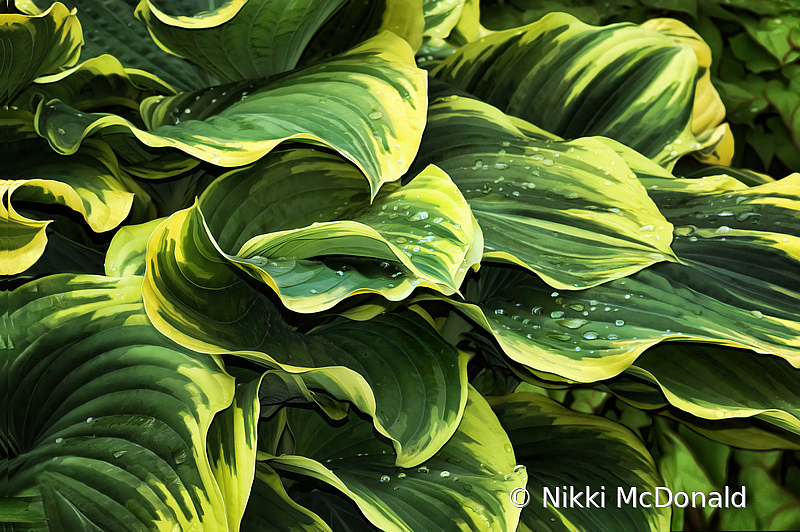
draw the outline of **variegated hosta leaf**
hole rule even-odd
[[[798,322],[795,310],[800,302],[800,174],[794,174],[781,180],[749,188],[726,176],[711,176],[703,178],[670,180],[647,178],[642,180],[666,217],[675,225],[674,251],[699,276],[716,280],[715,296],[739,307],[758,320],[763,316]],[[793,335],[787,331],[789,341]]]
[[[417,50],[422,42],[424,27],[423,0],[374,0],[367,2],[356,0],[348,0],[321,28],[307,46],[300,61],[300,66],[313,64],[347,50],[385,30],[399,36],[408,43],[413,51]]]
[[[292,500],[286,492],[279,475],[267,463],[259,462],[256,466],[255,478],[242,524],[242,530],[247,531],[272,532],[331,532],[331,528],[317,515]]]
[[[82,114],[56,100],[41,105],[37,113],[37,129],[59,153],[73,153],[85,137],[94,133],[128,132],[149,147],[173,147],[207,162],[222,166],[240,166],[255,162],[283,141],[294,140],[329,146],[354,163],[367,176],[374,196],[383,183],[395,180],[407,170],[418,149],[427,108],[425,71],[416,68],[412,52],[405,41],[390,32],[383,32],[349,51],[324,62],[272,80],[229,85],[163,99],[151,98],[143,102],[142,113],[151,130],[147,131],[116,115]]]
[[[257,435],[257,426],[260,412],[259,391],[262,380],[256,376],[249,380],[237,381],[232,404],[225,409],[217,413],[209,428],[207,442],[207,451],[210,465],[225,504],[228,530],[238,532],[247,505],[256,472]]]
[[[139,4],[135,15],[146,24],[156,43],[169,53],[186,59],[209,72],[222,82],[261,78],[294,69],[308,43],[323,24],[344,4],[346,0],[335,0],[327,2],[284,0],[239,0],[227,3],[208,11],[208,2],[193,7],[189,11],[167,12],[158,0],[145,0]],[[205,9],[197,14],[196,9]]]
[[[214,415],[232,402],[234,382],[214,357],[188,352],[157,333],[146,317],[141,303],[141,278],[108,279],[103,277],[54,275],[26,284],[7,295],[7,312],[4,316],[4,378],[0,380],[0,441],[4,456],[0,461],[0,482],[5,486],[0,508],[17,499],[40,505],[39,526],[46,519],[65,530],[192,529],[213,531],[228,530],[225,506],[206,455],[206,436]],[[8,522],[8,516],[0,512],[0,521]]]
[[[121,182],[122,176],[113,153],[105,143],[93,141],[88,143],[76,154],[66,157],[55,154],[39,139],[27,139],[10,142],[0,150],[4,163],[0,176],[0,190],[3,194],[0,209],[0,225],[3,229],[2,246],[4,258],[0,265],[0,274],[7,275],[19,273],[31,267],[43,253],[47,242],[46,229],[50,221],[30,219],[15,209],[11,200],[26,201],[47,204],[61,204],[81,214],[93,231],[102,232],[115,228],[127,217],[133,203],[133,195]]]
[[[555,288],[584,288],[630,274],[658,261],[676,260],[670,248],[673,227],[661,214],[624,159],[604,144],[604,139],[583,138],[572,141],[563,141],[475,99],[445,95],[430,106],[428,123],[414,168],[434,162],[447,172],[465,196],[484,233],[486,258],[516,263],[533,271]]]
[[[429,287],[449,295],[457,291],[468,270],[480,261],[482,235],[463,197],[446,174],[432,165],[404,186],[388,183],[370,205],[368,187],[358,169],[334,155],[306,149],[275,153],[251,167],[229,173],[211,184],[193,208],[173,214],[159,232],[153,244],[156,255],[150,255],[154,269],[172,248],[188,256],[198,253],[235,267],[275,290],[288,309],[307,313],[328,309],[349,296],[362,293],[376,293],[395,301],[405,299],[417,286]]]
[[[126,225],[116,232],[109,245],[106,255],[104,267],[105,276],[113,277],[144,276],[146,268],[146,246],[151,234],[166,218],[160,218],[142,224]]]
[[[527,26],[494,33],[462,47],[433,71],[434,76],[470,93],[512,115],[523,118],[552,133],[568,138],[596,135],[614,138],[666,166],[670,166],[678,157],[697,149],[692,131],[692,113],[698,62],[692,50],[657,32],[628,24],[615,24],[602,27],[590,26],[565,13],[552,13]]]
[[[711,71],[712,55],[710,47],[697,33],[684,23],[674,19],[660,18],[646,21],[641,27],[662,33],[680,44],[688,46],[694,51],[698,62],[698,79],[695,91],[691,125],[695,140],[701,149],[695,156],[702,162],[710,164],[730,165],[734,152],[733,136],[729,124],[725,120],[726,110],[719,94],[711,83]]]
[[[155,76],[179,90],[195,89],[213,85],[213,80],[201,69],[182,59],[168,54],[161,50],[151,38],[146,27],[133,15],[139,0],[103,0],[99,1],[65,0],[62,2],[70,9],[76,9],[83,29],[85,43],[80,52],[80,61],[111,54],[127,68],[139,70]],[[32,4],[43,10],[50,6],[52,0],[25,0],[27,6]],[[185,4],[185,0],[162,0],[160,4]]]
[[[717,419],[755,417],[800,435],[800,396],[798,392],[800,381],[796,368],[781,358],[757,354],[741,350],[707,345],[675,344],[669,343],[645,352],[627,371],[659,386],[671,404],[700,418]]]
[[[141,102],[150,96],[175,94],[174,89],[152,74],[136,69],[126,68],[113,56],[105,54],[98,57],[92,58],[72,68],[56,74],[40,77],[23,90],[21,94],[12,101],[15,105],[34,112],[40,101],[56,98],[79,110],[92,110],[108,106],[123,106],[137,111]]]
[[[370,424],[351,414],[343,426],[333,427],[311,410],[288,409],[288,426],[294,439],[294,447],[291,454],[276,456],[259,453],[260,458],[276,469],[312,477],[328,484],[351,498],[374,526],[385,531],[454,530],[477,530],[508,531],[516,528],[520,510],[511,504],[510,491],[524,486],[528,476],[525,468],[516,466],[513,449],[505,433],[483,397],[471,388],[466,409],[457,431],[438,453],[416,469],[404,469],[395,466],[390,446],[375,437]]]
[[[612,377],[630,366],[647,348],[665,340],[692,340],[740,347],[785,358],[794,366],[800,366],[800,339],[797,335],[798,321],[784,309],[763,307],[764,313],[745,306],[722,275],[690,266],[658,264],[631,276],[581,291],[555,291],[530,273],[512,268],[483,265],[479,277],[464,288],[468,303],[452,303],[491,333],[511,359],[535,370],[557,374],[572,380],[587,382]],[[785,298],[792,299],[791,292],[786,288]]]
[[[530,473],[527,484],[529,503],[522,511],[519,530],[540,532],[604,530],[630,530],[659,532],[668,529],[670,510],[666,508],[644,508],[620,503],[618,488],[623,488],[626,498],[631,490],[655,492],[655,487],[664,485],[652,458],[640,440],[626,428],[602,417],[574,412],[542,395],[522,392],[489,401],[512,442],[517,459]],[[573,486],[575,492],[583,491],[585,496],[578,500],[584,507],[563,506],[564,486]],[[587,488],[590,494],[597,493],[592,499],[596,504],[605,503],[599,508],[590,506],[586,498]],[[560,507],[552,506],[554,494]],[[545,489],[550,495],[545,506]],[[520,494],[516,500],[523,502],[524,497]]]
[[[81,26],[76,15],[59,2],[54,2],[46,11],[34,14],[16,14],[6,13],[0,14],[0,104],[5,105],[21,90],[35,78],[44,74],[52,73],[63,67],[71,66],[77,62],[83,42]]]
[[[423,5],[423,9],[425,20],[425,29],[423,36],[429,39],[438,40],[442,40],[447,37],[459,21],[466,0],[424,0]]]
[[[190,211],[175,214],[157,228],[148,245],[148,264],[143,291],[149,316],[160,331],[181,344],[203,352],[220,353],[233,352],[268,367],[278,367],[301,376],[309,388],[325,390],[337,399],[352,401],[360,410],[373,416],[376,429],[394,440],[400,465],[413,465],[428,458],[440,448],[456,428],[466,397],[466,356],[442,340],[424,319],[410,311],[397,312],[362,323],[340,318],[307,334],[294,333],[282,319],[279,310],[266,294],[267,287],[256,282],[222,253],[211,240],[201,218],[195,216],[186,227],[182,223]],[[417,371],[407,371],[410,363]]]

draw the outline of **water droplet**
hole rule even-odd
[[[406,238],[402,237],[397,237],[396,240],[396,242],[400,244],[408,242],[408,241]]]
[[[553,311],[550,313],[550,317],[556,319],[561,318],[564,316],[564,312],[562,311]]]
[[[309,293],[314,294],[318,293],[317,292],[317,290],[312,288],[313,289],[309,289]]]
[[[535,307],[531,309],[531,313],[535,315],[541,315],[543,312],[543,308],[541,307]]]
[[[93,417],[89,417],[86,419],[86,423],[91,423],[94,419]]]
[[[643,226],[639,229],[642,231],[652,231],[655,229],[654,225],[650,224]]]
[[[583,333],[583,338],[589,340],[593,340],[597,338],[598,338],[598,334],[596,332],[592,331],[585,331],[587,332]]]
[[[616,320],[615,323],[616,326],[623,326],[625,324],[624,320],[623,320],[619,319],[621,320]]]
[[[764,317],[764,314],[761,312],[757,310],[753,310],[749,312],[755,317],[760,319]]]
[[[719,227],[715,230],[715,233],[718,233],[723,234],[728,232],[731,230],[730,227],[724,225]]]
[[[548,332],[546,336],[549,338],[560,341],[564,341],[565,342],[571,340],[571,336],[568,334],[562,333]]]
[[[339,270],[337,271],[336,272],[337,276],[343,276],[344,274],[344,272],[340,270]]]
[[[421,248],[419,247],[421,246],[414,246],[412,249],[413,252],[419,252]]]
[[[580,304],[569,304],[568,307],[573,310],[580,312],[584,310],[584,305]]]
[[[406,473],[401,472],[396,476],[400,479],[406,478]]]
[[[629,298],[630,300],[631,296],[630,294],[626,294],[624,297],[624,299],[628,300]]]
[[[380,478],[380,482],[385,483],[389,482],[391,480],[389,475],[382,475]]]
[[[64,129],[59,127],[57,130],[59,134],[63,135],[65,134],[65,130]]]
[[[505,309],[499,308],[497,309],[495,309],[494,313],[497,315],[503,315],[505,313],[504,310]]]
[[[55,441],[56,444],[60,444],[64,442],[64,439],[59,437]]]
[[[445,470],[440,473],[440,477],[444,478],[448,478],[450,476],[450,472]]]
[[[415,214],[409,218],[409,221],[417,221],[424,220],[428,218],[428,213],[424,211]]]
[[[379,111],[374,111],[368,115],[370,119],[376,120],[379,119],[383,118],[383,113]]]
[[[588,320],[582,319],[578,319],[574,318],[572,319],[564,319],[557,321],[560,325],[570,329],[575,329],[579,328],[588,323]]]
[[[124,450],[116,450],[118,451],[114,451],[113,454],[114,458],[119,458],[126,454],[128,452]]]
[[[508,453],[512,453],[513,451],[513,449],[511,445],[507,443],[507,444],[504,445],[504,450]]]
[[[442,222],[444,218],[438,217],[434,219],[433,218],[433,223],[435,223],[437,224]]]
[[[421,466],[416,470],[420,473],[427,473],[429,472],[429,468],[425,466]]]
[[[618,338],[619,337],[615,334],[608,334],[607,337],[608,340],[617,340]]]

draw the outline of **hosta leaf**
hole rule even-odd
[[[364,322],[355,322],[342,318],[307,334],[293,332],[280,316],[279,310],[264,292],[268,288],[259,284],[225,257],[211,242],[201,219],[195,218],[182,235],[181,221],[188,215],[185,211],[173,216],[158,227],[150,239],[144,293],[149,315],[158,329],[180,343],[202,352],[221,353],[232,351],[269,367],[279,367],[291,373],[301,374],[309,387],[325,390],[339,400],[350,400],[362,411],[373,416],[376,429],[394,440],[400,464],[418,463],[437,451],[456,428],[466,397],[466,356],[443,341],[424,319],[410,311],[398,312]],[[408,372],[409,364],[417,367],[417,371]]]
[[[516,466],[511,444],[485,400],[472,389],[463,418],[456,433],[439,452],[417,469],[402,469],[395,466],[390,446],[375,437],[371,425],[352,414],[342,427],[331,426],[312,411],[291,409],[288,414],[288,424],[295,441],[294,453],[279,456],[261,455],[272,467],[316,478],[339,490],[353,500],[369,520],[380,530],[392,531],[443,530],[514,530],[520,511],[511,504],[510,492],[515,488],[524,486],[527,476],[525,469]]]
[[[248,501],[256,472],[257,426],[260,411],[259,394],[261,379],[257,377],[250,380],[237,381],[236,388],[232,404],[225,409],[217,413],[208,431],[207,448],[210,465],[225,504],[228,529],[232,531],[239,530]]]
[[[406,185],[388,184],[370,205],[368,187],[358,169],[333,155],[312,150],[295,150],[273,154],[253,166],[227,174],[212,184],[193,208],[172,215],[153,242],[154,252],[162,254],[173,247],[188,255],[198,252],[233,266],[274,289],[288,308],[301,312],[314,312],[327,309],[351,295],[374,292],[394,301],[405,298],[418,286],[430,287],[449,295],[457,291],[468,269],[478,263],[481,251],[481,234],[467,204],[446,174],[434,166],[428,167]],[[153,268],[159,268],[160,256],[151,257]],[[306,193],[297,195],[298,187]]]
[[[692,50],[657,32],[627,24],[591,27],[566,14],[554,12],[527,26],[491,34],[462,47],[433,71],[434,76],[470,93],[510,114],[524,119],[552,133],[568,138],[596,135],[614,138],[666,166],[670,165],[680,156],[693,150],[692,118],[693,100],[698,63]]]
[[[42,503],[46,517],[66,530],[103,530],[195,528],[199,530],[227,530],[226,510],[206,455],[206,434],[215,413],[230,405],[233,395],[233,379],[224,373],[215,357],[188,352],[157,333],[148,321],[141,304],[141,278],[111,279],[93,276],[54,275],[28,284],[8,294],[8,313],[3,317],[8,335],[3,369],[7,378],[1,379],[0,437],[3,451],[0,470],[7,496],[32,497]]]
[[[59,2],[55,2],[44,12],[33,14],[0,14],[0,92],[0,104],[5,105],[21,90],[36,77],[57,71],[61,68],[71,66],[77,62],[83,42],[81,26],[76,15]]]
[[[257,0],[229,2],[213,10],[195,14],[200,5],[188,12],[172,13],[161,10],[159,0],[145,0],[138,5],[136,14],[147,26],[153,39],[166,51],[188,60],[211,73],[222,82],[260,78],[294,69],[306,47],[316,32],[346,1],[342,0],[321,3],[310,0]]]
[[[719,94],[711,83],[711,69],[712,57],[711,48],[696,32],[680,21],[673,19],[662,18],[649,20],[640,26],[668,35],[677,43],[689,46],[694,52],[697,58],[699,79],[696,84],[691,127],[696,142],[702,146],[702,150],[697,154],[697,159],[710,164],[730,165],[734,152],[733,137],[729,124],[723,123],[726,115],[725,107]]]
[[[343,52],[385,30],[401,37],[408,43],[414,52],[418,49],[422,41],[422,34],[424,29],[423,0],[375,0],[367,2],[355,0],[348,0],[323,26],[314,36],[304,52],[299,65],[309,65]]]
[[[180,58],[169,55],[159,48],[150,37],[146,27],[133,15],[139,0],[95,0],[87,3],[77,0],[64,0],[66,7],[76,9],[82,26],[85,43],[80,52],[80,60],[83,61],[106,54],[114,55],[126,68],[138,69],[156,76],[178,89],[183,90],[205,87],[213,84],[213,80],[201,69]],[[29,0],[25,4],[34,4],[41,9],[47,8],[52,0]]]
[[[755,417],[800,435],[800,399],[797,392],[800,381],[796,369],[787,362],[777,357],[760,355],[742,350],[715,346],[669,343],[645,352],[627,371],[659,386],[671,404],[698,417],[712,419]]]
[[[425,20],[425,28],[423,36],[432,39],[445,39],[455,27],[461,16],[465,4],[465,0],[425,0],[423,3],[423,9]]]
[[[88,60],[75,67],[53,75],[39,77],[32,83],[14,100],[13,104],[31,111],[35,111],[39,101],[57,98],[68,105],[80,110],[97,110],[107,106],[124,106],[137,111],[141,102],[149,96],[174,94],[174,90],[155,76],[141,70],[126,68],[112,55],[103,55]]]
[[[163,222],[165,218],[159,218],[143,224],[127,225],[119,229],[114,236],[110,244],[105,258],[104,271],[106,276],[113,277],[144,276],[146,268],[146,247],[150,236],[159,224]]]
[[[649,347],[665,340],[692,340],[741,347],[780,356],[799,366],[800,340],[796,333],[798,324],[785,309],[763,307],[764,313],[743,307],[735,291],[727,292],[728,283],[720,282],[720,274],[713,275],[689,266],[658,264],[630,276],[585,290],[556,292],[528,272],[497,266],[482,266],[479,278],[464,287],[468,303],[453,303],[492,335],[511,359],[535,370],[558,374],[569,379],[585,382],[612,377],[626,368]]]
[[[321,64],[296,71],[273,80],[219,87],[195,94],[189,93],[165,99],[151,98],[143,103],[142,113],[153,130],[146,131],[115,115],[76,114],[75,110],[55,100],[41,106],[37,114],[37,129],[59,153],[73,153],[88,134],[129,131],[146,146],[176,148],[202,160],[222,166],[240,166],[254,162],[286,140],[295,140],[330,146],[359,167],[370,180],[373,196],[383,183],[395,180],[407,170],[417,150],[426,114],[426,72],[415,67],[412,52],[403,40],[387,31],[352,49]]]
[[[661,214],[623,158],[601,140],[589,138],[565,141],[535,132],[535,127],[504,114],[488,104],[469,98],[446,96],[435,101],[430,107],[428,123],[415,168],[434,162],[447,172],[465,196],[483,231],[486,258],[512,262],[532,270],[552,286],[559,288],[588,287],[632,273],[658,261],[675,259],[670,247],[672,227]]]
[[[669,529],[669,508],[644,508],[620,503],[618,488],[622,488],[626,497],[634,487],[638,494],[648,490],[652,495],[655,487],[664,485],[653,460],[641,441],[626,428],[602,417],[574,412],[542,395],[524,392],[489,400],[503,427],[507,432],[518,460],[531,472],[527,484],[530,502],[522,511],[519,530],[543,532],[590,530],[619,530],[660,531]],[[545,508],[545,491],[562,496],[563,486],[574,486],[575,491],[598,493],[592,500],[599,504],[605,498],[604,507],[554,507],[550,498]],[[579,503],[588,506],[584,495]]]
[[[91,229],[96,232],[108,231],[121,223],[127,216],[133,204],[133,195],[121,182],[122,176],[113,153],[104,143],[92,141],[77,153],[68,157],[59,156],[48,149],[47,145],[38,139],[26,139],[8,144],[0,150],[0,154],[7,154],[1,176],[2,204],[0,208],[0,223],[3,227],[2,247],[5,255],[0,272],[4,275],[19,273],[32,266],[44,251],[47,240],[45,231],[49,221],[32,219],[17,211],[12,204],[12,194],[14,200],[66,206],[83,216]],[[35,158],[36,164],[31,166],[31,158]]]
[[[279,476],[267,463],[257,463],[255,479],[245,515],[242,522],[243,530],[257,532],[330,532],[331,530],[320,517],[293,501],[286,492]]]

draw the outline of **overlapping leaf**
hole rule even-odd
[[[189,352],[158,334],[148,322],[141,303],[141,278],[109,279],[104,277],[59,275],[34,281],[10,293],[4,321],[4,378],[0,380],[0,439],[4,456],[0,461],[0,479],[7,490],[3,495],[41,505],[40,525],[46,518],[66,530],[194,527],[199,530],[228,530],[225,507],[206,455],[206,435],[214,414],[228,406],[233,396],[233,379],[222,371],[216,358]],[[10,520],[3,503],[0,521]]]
[[[762,306],[763,312],[742,305],[735,292],[726,289],[729,285],[719,282],[719,277],[688,266],[659,264],[628,277],[582,291],[554,291],[530,273],[512,268],[483,265],[479,278],[465,288],[468,303],[453,303],[493,336],[512,360],[537,370],[584,382],[609,378],[621,372],[649,347],[667,339],[712,342],[780,355],[795,366],[800,364],[800,339],[797,335],[798,322],[787,315],[787,311]]]
[[[328,309],[345,298],[360,293],[378,293],[394,301],[407,297],[417,286],[430,287],[449,295],[458,289],[468,269],[478,263],[481,252],[481,233],[463,197],[446,174],[434,166],[424,170],[407,185],[390,184],[369,204],[369,188],[356,168],[336,156],[313,150],[294,150],[272,154],[254,166],[224,175],[207,189],[193,208],[174,214],[160,230],[152,246],[158,250],[150,259],[154,269],[163,275],[159,265],[171,248],[189,256],[198,253],[235,267],[274,289],[288,308],[302,313]]]
[[[240,166],[254,162],[284,141],[295,140],[330,146],[359,167],[370,180],[373,196],[383,183],[395,180],[407,170],[417,150],[424,124],[427,105],[425,72],[415,67],[412,52],[404,41],[390,32],[384,32],[345,53],[324,62],[272,80],[229,85],[163,99],[151,98],[143,103],[142,114],[152,130],[146,131],[115,115],[83,114],[56,100],[41,105],[37,113],[36,129],[60,153],[73,153],[85,137],[96,132],[128,132],[148,146],[176,148],[202,160],[223,166]]]
[[[427,126],[415,168],[434,162],[448,173],[467,199],[484,233],[486,258],[507,261],[529,268],[556,288],[584,288],[626,275],[659,261],[676,260],[670,248],[673,227],[661,214],[624,159],[600,139],[589,138],[563,141],[520,120],[507,116],[494,107],[473,99],[455,96],[444,96],[431,104]]]
[[[9,143],[0,150],[4,160],[0,185],[2,200],[0,207],[0,224],[3,228],[2,245],[4,256],[0,273],[7,275],[19,273],[31,267],[43,253],[47,242],[46,229],[50,221],[32,219],[17,211],[12,204],[12,194],[14,200],[64,205],[82,215],[92,230],[96,232],[108,231],[121,223],[128,215],[133,203],[133,195],[121,181],[122,176],[113,153],[103,142],[88,142],[81,151],[68,157],[59,156],[48,149],[47,145],[39,139],[29,139]],[[35,166],[30,164],[32,158],[38,162]]]
[[[190,61],[211,73],[222,82],[261,78],[291,70],[296,66],[309,41],[320,28],[346,1],[342,0],[320,3],[312,0],[292,1],[255,0],[229,2],[211,11],[195,12],[165,12],[158,1],[146,0],[139,4],[136,14],[147,26],[152,37],[164,50]]]
[[[77,62],[83,42],[81,26],[76,15],[59,2],[55,2],[46,11],[33,14],[0,14],[0,83],[0,104],[7,105],[12,98],[29,83],[38,76],[55,72],[60,68],[72,66]]]
[[[456,428],[466,397],[466,356],[445,343],[423,318],[409,311],[395,313],[364,322],[354,322],[341,318],[308,334],[294,333],[282,319],[279,310],[266,294],[268,288],[243,271],[257,273],[259,259],[232,260],[215,245],[196,208],[175,214],[157,228],[150,239],[144,293],[149,316],[160,331],[182,344],[203,352],[218,353],[233,351],[270,367],[279,366],[288,371],[302,375],[309,387],[325,390],[338,399],[351,401],[363,411],[373,416],[376,429],[395,440],[399,464],[418,463],[436,451]],[[304,290],[312,297],[315,284],[311,281]],[[408,372],[409,363],[418,369]]]
[[[63,2],[69,9],[76,9],[82,26],[85,43],[80,50],[80,61],[111,54],[127,68],[141,70],[155,76],[179,90],[197,89],[213,85],[214,81],[201,69],[182,59],[167,54],[156,45],[150,37],[146,27],[133,15],[139,0],[98,0],[90,2],[83,2],[76,0],[67,0]],[[52,0],[28,0],[26,5],[33,5],[41,10],[48,9]]]
[[[654,461],[640,440],[626,428],[602,417],[574,412],[541,395],[523,392],[489,400],[503,427],[507,432],[518,460],[531,472],[526,487],[530,497],[521,515],[520,531],[630,530],[659,532],[669,528],[669,508],[646,508],[620,504],[618,486],[628,497],[631,490],[654,492],[654,487],[664,485]],[[564,486],[573,486],[575,490],[600,494],[591,499],[598,504],[605,502],[602,508],[592,507],[583,496],[578,506],[560,504]],[[545,504],[545,488],[550,492],[549,504]],[[552,497],[555,493],[558,501],[554,508]]]
[[[628,371],[658,385],[671,404],[698,417],[709,419],[756,417],[800,435],[800,411],[797,407],[800,402],[797,395],[799,377],[795,368],[780,358],[729,348],[705,345],[680,344],[665,344],[643,354]]]
[[[458,430],[442,449],[417,469],[396,468],[389,446],[374,437],[371,426],[353,414],[342,427],[332,427],[312,411],[291,409],[286,418],[295,441],[293,453],[278,456],[260,455],[271,467],[316,478],[339,490],[353,500],[372,524],[382,531],[444,530],[453,529],[474,531],[481,530],[503,531],[515,529],[520,510],[512,505],[510,494],[513,489],[524,486],[528,476],[525,469],[517,466],[509,440],[487,403],[477,392],[471,389],[468,403]]]
[[[462,47],[433,71],[434,76],[470,93],[512,115],[523,118],[552,133],[568,138],[598,135],[614,138],[666,166],[682,155],[701,147],[692,133],[692,114],[698,62],[692,50],[657,32],[627,24],[592,27],[567,14],[553,13],[525,27],[494,33]]]

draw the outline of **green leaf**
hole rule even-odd
[[[283,142],[289,140],[329,146],[356,165],[368,177],[373,197],[383,183],[395,180],[407,170],[417,150],[425,120],[426,102],[426,72],[415,67],[412,52],[403,40],[387,31],[352,49],[321,64],[295,71],[273,80],[221,86],[198,93],[186,93],[170,98],[151,98],[142,103],[142,115],[151,128],[148,132],[115,115],[83,114],[56,100],[40,106],[36,120],[37,131],[60,153],[73,153],[85,137],[94,133],[128,132],[149,147],[173,147],[204,161],[223,166],[241,166],[254,162]]]
[[[233,379],[223,371],[217,358],[186,351],[157,333],[147,319],[141,303],[141,278],[110,279],[96,276],[56,275],[37,280],[11,292],[7,297],[5,376],[0,382],[0,441],[3,454],[0,478],[8,496],[32,497],[44,505],[44,513],[57,530],[123,530],[132,528],[190,528],[201,530],[227,530],[226,511],[205,452],[207,431],[215,413],[227,407],[233,398]]]
[[[34,112],[40,101],[56,98],[79,110],[99,110],[105,107],[122,106],[138,111],[140,103],[148,97],[159,95],[171,95],[175,93],[174,89],[155,76],[141,70],[126,68],[113,56],[105,54],[88,60],[72,68],[59,73],[40,77],[23,90],[21,94],[13,101],[15,105]]]
[[[358,169],[333,155],[312,150],[295,150],[272,154],[252,167],[231,172],[211,184],[194,207],[172,215],[153,241],[152,267],[158,269],[164,253],[173,248],[190,255],[200,253],[217,261],[223,270],[231,266],[272,288],[290,310],[308,313],[328,309],[348,297],[362,293],[377,293],[395,302],[405,298],[419,285],[449,294],[456,292],[468,270],[480,261],[481,234],[467,204],[446,174],[434,166],[428,167],[406,185],[388,184],[370,204],[368,187]]]
[[[700,418],[717,419],[754,417],[800,435],[800,414],[798,392],[800,379],[795,368],[781,358],[756,354],[742,350],[715,346],[668,343],[645,352],[627,371],[659,386],[671,404]]]
[[[690,494],[697,492],[708,494],[715,491],[722,493],[728,481],[728,464],[731,454],[731,448],[709,440],[681,427],[671,430],[662,418],[656,425],[657,429],[656,435],[660,452],[659,467],[668,487],[673,493],[681,491]],[[672,530],[684,529],[685,509],[678,506],[672,506]],[[700,507],[700,497],[696,497],[697,512],[705,518],[705,525],[708,526],[715,509],[711,506]],[[695,505],[690,499],[690,507]],[[729,485],[735,491],[739,490]]]
[[[199,6],[188,12],[168,13],[161,9],[158,1],[144,0],[138,6],[136,16],[144,22],[155,42],[165,51],[188,60],[209,72],[222,82],[261,78],[291,70],[295,68],[308,43],[320,28],[346,1],[342,0],[321,3],[310,0],[257,0],[229,2],[211,11],[195,12]]]
[[[243,530],[257,532],[330,532],[331,528],[317,515],[298,504],[290,498],[281,482],[279,475],[267,463],[257,463],[255,479],[242,524]]]
[[[114,236],[110,244],[106,255],[104,269],[106,276],[113,277],[144,276],[146,268],[146,249],[148,240],[157,226],[166,220],[163,217],[143,224],[127,225],[119,229]]]
[[[232,531],[239,530],[248,502],[256,472],[257,432],[257,425],[260,412],[259,392],[262,380],[257,376],[250,380],[242,380],[237,382],[232,404],[222,411],[217,413],[209,428],[206,446],[210,465],[225,504],[228,529]]]
[[[773,353],[797,365],[800,342],[796,334],[798,323],[787,309],[769,299],[781,296],[787,300],[795,300],[796,296],[783,295],[778,286],[761,301],[748,303],[740,298],[753,293],[745,284],[738,295],[723,271],[705,271],[687,266],[659,264],[628,277],[585,290],[556,292],[529,273],[515,269],[484,265],[478,278],[469,282],[465,288],[467,302],[452,303],[493,336],[511,359],[537,371],[552,373],[572,380],[587,382],[609,378],[621,372],[648,348],[664,340],[700,341],[745,348],[764,353]],[[757,306],[764,311],[752,310]]]
[[[0,104],[7,105],[17,93],[37,77],[46,74],[57,72],[60,68],[72,66],[77,62],[83,42],[81,26],[74,12],[70,12],[61,2],[55,2],[46,11],[34,14],[0,14],[0,89]]]
[[[657,32],[627,24],[617,24],[601,27],[589,26],[566,14],[554,12],[527,26],[495,33],[463,46],[433,71],[434,76],[472,94],[510,114],[524,119],[552,133],[568,138],[596,135],[613,138],[666,166],[670,166],[679,156],[695,150],[691,125],[696,76],[698,72],[697,58],[691,49]]]
[[[541,395],[533,393],[515,393],[505,397],[489,399],[491,404],[510,439],[518,460],[531,474],[528,479],[529,504],[522,510],[520,530],[543,531],[616,530],[658,531],[668,530],[670,510],[666,508],[644,508],[620,503],[620,489],[627,498],[632,490],[639,494],[648,491],[652,494],[663,483],[653,460],[641,441],[626,428],[602,417],[574,412]],[[599,493],[593,500],[598,504],[605,499],[604,507],[598,508],[588,506],[585,496],[579,500],[586,508],[564,506],[553,502],[553,494],[559,502],[565,485],[574,487],[576,491]]]
[[[326,483],[350,497],[374,526],[385,531],[450,530],[481,530],[504,531],[515,529],[520,510],[511,504],[510,492],[515,488],[524,486],[527,476],[525,469],[516,466],[511,444],[485,400],[472,389],[458,430],[440,451],[417,469],[403,469],[395,466],[389,446],[375,437],[371,425],[352,414],[342,427],[331,426],[312,411],[292,409],[288,412],[288,424],[295,441],[293,453],[279,456],[259,455],[270,465],[280,470],[309,476]]]
[[[437,451],[456,428],[466,397],[466,356],[442,340],[424,319],[410,311],[397,312],[362,323],[340,318],[307,334],[295,333],[281,318],[279,310],[266,294],[267,287],[259,283],[221,253],[210,239],[200,217],[196,216],[187,228],[181,224],[190,212],[182,211],[158,226],[149,241],[147,273],[143,290],[149,315],[160,331],[185,346],[207,353],[233,352],[266,366],[302,375],[309,388],[325,390],[337,399],[352,401],[360,410],[373,416],[376,429],[394,440],[400,464],[417,464]],[[413,372],[407,371],[410,363],[419,369]]]
[[[151,39],[145,26],[134,17],[134,9],[140,0],[95,0],[91,2],[82,2],[78,0],[64,0],[67,8],[76,9],[83,28],[85,43],[80,52],[80,60],[83,61],[108,54],[112,55],[127,68],[136,69],[157,77],[176,89],[183,90],[205,87],[213,84],[213,80],[201,69],[184,60],[165,53]],[[25,3],[35,5],[42,9],[47,8],[52,0],[33,0]]]
[[[430,107],[428,122],[415,169],[434,162],[447,172],[465,196],[483,231],[486,258],[514,263],[530,269],[555,288],[584,288],[627,275],[659,261],[676,260],[670,248],[672,229],[623,159],[601,139],[584,138],[568,142],[536,130],[534,126],[504,114],[492,106],[476,100],[450,95],[435,100]]]
[[[104,142],[90,141],[76,154],[66,157],[53,153],[41,139],[16,137],[0,149],[0,154],[5,162],[0,179],[3,201],[0,211],[0,224],[3,228],[2,247],[5,254],[0,273],[10,275],[24,271],[33,265],[43,253],[47,242],[46,229],[51,221],[32,219],[17,211],[11,200],[51,204],[64,205],[80,214],[94,232],[108,231],[119,225],[127,216],[133,204],[133,195],[122,182],[124,178],[113,153]],[[31,166],[31,160],[37,163]]]

